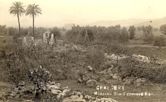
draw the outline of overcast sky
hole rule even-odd
[[[166,17],[166,0],[0,0],[0,24],[5,24],[9,26],[17,26],[17,18],[14,16],[9,14],[9,9],[13,2],[16,1],[20,1],[24,4],[25,8],[28,4],[30,4],[34,3],[39,4],[42,10],[42,15],[36,17],[36,22],[34,23],[38,26],[62,26],[66,24],[70,24],[74,23],[79,24],[87,24],[93,22],[104,20],[120,20],[133,18],[136,19],[150,19],[161,18]],[[21,16],[21,25],[26,26],[31,26],[32,20],[30,17]]]

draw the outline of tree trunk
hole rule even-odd
[[[18,22],[19,32],[20,35],[20,28],[21,30],[20,23],[20,18],[18,13],[17,15]]]
[[[35,35],[34,26],[34,21],[35,23],[34,18],[35,20],[34,15],[32,15],[33,21],[33,36],[35,36],[34,33]]]

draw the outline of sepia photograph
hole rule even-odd
[[[0,102],[166,102],[166,0],[0,0]]]

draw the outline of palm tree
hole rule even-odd
[[[9,10],[10,14],[16,15],[18,20],[19,33],[20,35],[20,28],[21,30],[20,21],[20,17],[25,11],[25,10],[22,3],[20,2],[14,2],[12,6],[11,6]]]
[[[32,16],[33,22],[33,36],[34,34],[34,30],[35,16],[36,16],[40,14],[41,14],[41,10],[39,6],[39,5],[34,4],[30,4],[30,6],[29,4],[26,10],[26,15],[28,15]]]

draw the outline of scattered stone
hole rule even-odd
[[[146,56],[133,54],[132,57],[136,60],[141,62],[150,63],[150,59]]]
[[[128,56],[121,54],[123,55],[118,55],[114,54],[110,55],[106,53],[104,54],[106,59],[111,60],[120,60],[128,58]]]
[[[93,68],[90,66],[86,66],[88,67],[88,71],[93,71]]]
[[[75,92],[75,90],[71,96],[64,99],[63,102],[119,102],[111,98],[99,98],[88,95],[84,95],[80,92]]]
[[[125,78],[124,81],[125,86],[126,85],[130,85],[134,84],[135,78],[131,77],[127,78]]]
[[[90,87],[96,87],[97,83],[97,81],[92,79],[90,81],[89,79],[86,83],[87,86]]]
[[[146,83],[147,82],[145,78],[140,78],[136,79],[134,83],[136,86],[140,86]]]
[[[116,74],[112,74],[112,78],[116,80],[121,80],[121,78],[118,74],[114,73]]]

